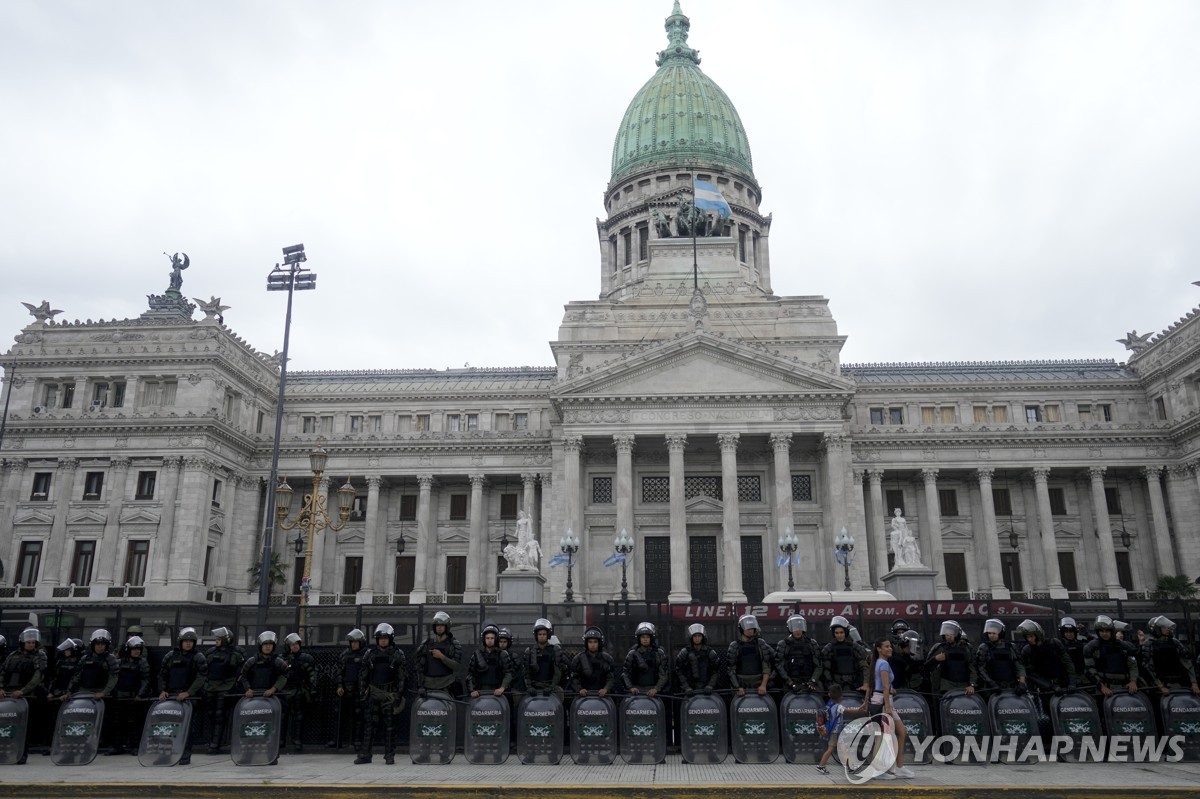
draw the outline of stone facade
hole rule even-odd
[[[312,560],[312,603],[477,602],[494,598],[503,538],[514,540],[517,510],[528,512],[548,558],[568,528],[582,541],[574,572],[575,599],[594,603],[619,597],[621,570],[610,563],[613,539],[624,528],[638,543],[627,570],[631,597],[678,601],[752,601],[786,586],[787,570],[777,566],[777,540],[789,528],[799,537],[797,588],[839,591],[843,578],[831,545],[843,526],[857,538],[850,579],[856,588],[880,587],[887,571],[887,519],[901,506],[936,577],[937,596],[1122,596],[1151,589],[1159,575],[1200,573],[1200,310],[1152,338],[1128,335],[1129,362],[1082,360],[1047,362],[842,364],[842,336],[823,296],[776,297],[770,282],[769,217],[760,213],[761,192],[745,158],[670,161],[666,140],[653,160],[623,159],[604,195],[608,218],[596,224],[600,248],[599,300],[569,302],[552,348],[554,367],[294,373],[288,375],[279,471],[299,490],[311,479],[306,455],[318,445],[330,451],[324,491],[350,480],[359,496],[345,530],[320,534]],[[259,556],[280,364],[242,341],[212,313],[196,322],[190,305],[132,320],[62,323],[41,316],[20,332],[5,358],[11,395],[0,476],[0,597],[248,603],[256,600],[247,569]],[[680,200],[689,201],[694,179],[720,187],[732,210],[713,235],[694,240],[671,231]],[[284,595],[296,592],[295,534],[276,529],[273,540],[289,575]],[[544,565],[546,601],[561,601],[566,581],[565,567]],[[668,34],[686,44],[687,20],[677,12],[668,19]],[[699,73],[698,57],[661,66]],[[720,91],[689,73],[694,92]],[[636,100],[625,119],[643,119]]]

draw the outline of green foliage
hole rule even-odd
[[[287,581],[285,566],[279,552],[272,549],[269,570],[269,579],[271,588],[285,585]],[[257,560],[247,569],[247,573],[251,575],[251,587],[257,589],[260,585],[261,562]]]
[[[1185,575],[1163,575],[1158,580],[1153,595],[1155,599],[1164,600],[1184,600],[1193,599],[1200,595],[1200,587],[1189,577]]]

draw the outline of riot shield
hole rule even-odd
[[[956,757],[953,747],[948,754],[941,751],[932,753],[936,759],[948,762],[986,764],[989,755],[987,738],[991,728],[986,704],[978,694],[967,695],[964,690],[956,689],[944,693],[939,701],[939,713],[943,735],[960,739]]]
[[[1185,689],[1173,689],[1169,695],[1161,698],[1161,714],[1163,721],[1163,734],[1173,736],[1183,736],[1182,747],[1184,761],[1200,761],[1200,698]]]
[[[541,764],[558,765],[563,753],[563,731],[564,713],[562,703],[553,694],[541,695],[530,694],[523,699],[518,708],[517,715],[518,732],[517,751],[521,764]]]
[[[282,713],[280,701],[276,696],[267,697],[257,696],[249,698],[241,698],[234,709],[231,718],[231,738],[230,755],[233,762],[241,766],[251,766],[270,765],[276,762],[280,747]]]
[[[148,711],[138,751],[138,761],[143,766],[173,766],[178,764],[185,750],[193,712],[192,703],[186,701],[164,700],[155,702]]]
[[[904,724],[907,733],[904,750],[906,763],[917,763],[921,764],[929,762],[929,747],[923,750],[921,759],[916,759],[916,750],[912,741],[933,735],[933,731],[930,710],[924,697],[918,692],[907,689],[900,689],[892,699],[893,708]]]
[[[691,695],[683,701],[680,713],[680,729],[681,751],[683,760],[690,763],[711,764],[723,763],[728,754],[728,741],[726,737],[726,705],[719,697],[704,693]]]
[[[774,700],[768,695],[760,695],[755,692],[748,691],[743,697],[734,696],[731,703],[730,712],[732,748],[737,763],[771,763],[778,758],[780,751],[778,724],[778,713]]]
[[[668,728],[665,705],[660,698],[639,694],[625,698],[620,707],[620,749],[622,758],[629,764],[657,764],[665,761]]]
[[[1002,738],[1016,738],[1015,755],[1010,756],[1005,749],[997,750],[995,762],[1013,763],[1030,762],[1021,759],[1021,755],[1032,737],[1039,735],[1039,712],[1034,699],[1028,694],[1018,694],[1015,690],[1005,689],[991,696],[988,703],[989,718],[996,735]]]
[[[784,695],[779,707],[782,751],[787,763],[804,763],[808,764],[818,762],[827,745],[825,739],[820,736],[818,729],[818,715],[825,706],[818,694],[806,691],[802,693],[789,692]]]
[[[456,710],[453,699],[449,694],[441,691],[430,691],[423,697],[419,697],[413,705],[410,718],[409,750],[411,761],[415,764],[446,764],[451,762],[455,754],[457,741]]]
[[[844,718],[847,722],[857,718],[866,718],[869,714],[869,707],[861,712],[854,712],[864,704],[865,698],[861,692],[852,690],[844,690],[842,697],[839,703],[844,709]]]
[[[1140,692],[1132,694],[1122,690],[1104,698],[1103,711],[1107,729],[1109,735],[1150,736],[1157,735],[1157,725],[1155,721],[1151,702],[1147,696]]]
[[[612,698],[590,695],[576,698],[572,703],[570,711],[571,757],[576,764],[594,764],[607,765],[614,762],[617,754],[617,710]]]
[[[1062,695],[1050,697],[1049,708],[1053,734],[1057,736],[1066,736],[1075,740],[1071,752],[1059,756],[1070,762],[1077,762],[1082,740],[1086,738],[1098,739],[1101,733],[1100,713],[1094,700],[1087,694],[1080,692],[1074,692]]]
[[[29,708],[27,700],[23,697],[19,698],[6,697],[0,699],[0,765],[12,765],[17,763],[23,755],[29,720]]]
[[[104,702],[94,697],[92,692],[76,694],[64,702],[58,715],[50,757],[55,766],[88,765],[97,755],[104,714]]]
[[[478,697],[470,700],[466,711],[464,735],[464,753],[468,763],[490,765],[501,764],[508,758],[510,745],[510,706],[507,696],[498,697],[486,691]]]

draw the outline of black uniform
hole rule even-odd
[[[512,686],[515,668],[509,651],[495,647],[490,650],[482,646],[474,651],[467,664],[465,681],[468,694],[478,692],[492,692],[500,688],[507,690]]]
[[[83,691],[91,693],[102,693],[106,697],[111,694],[117,683],[118,660],[114,655],[106,650],[104,653],[88,652],[82,656],[68,687],[68,693]]]
[[[845,689],[857,691],[864,685],[870,686],[870,670],[869,659],[862,648],[847,636],[843,641],[834,640],[828,643],[822,648],[824,675],[827,687],[837,683]]]
[[[561,648],[557,645],[547,643],[543,646],[535,644],[526,650],[524,658],[524,668],[526,676],[526,683],[530,692],[554,693],[562,702],[564,695],[561,684],[564,673]]]
[[[463,651],[462,645],[454,638],[452,633],[448,628],[445,636],[439,641],[434,634],[422,642],[414,656],[420,687],[429,690],[447,690],[457,698],[458,671]],[[443,658],[435,658],[432,653],[435,649],[442,652]]]
[[[57,659],[50,671],[50,677],[48,685],[48,696],[55,699],[70,695],[70,686],[79,668],[81,659],[77,654],[73,656],[62,656]]]
[[[1036,645],[1027,643],[1021,648],[1020,659],[1025,669],[1027,681],[1038,690],[1045,691],[1061,690],[1076,687],[1077,675],[1067,649],[1060,640],[1051,637]]]
[[[1002,639],[996,641],[986,640],[980,643],[976,651],[976,668],[982,687],[989,690],[1016,688],[1020,683],[1018,679],[1025,676],[1025,670],[1015,646],[1009,641]]]
[[[739,635],[738,639],[731,642],[727,650],[726,664],[729,681],[734,688],[756,688],[762,684],[765,676],[768,680],[772,670],[773,652],[769,644],[756,634],[751,640]]]
[[[333,745],[340,748],[345,740],[347,731],[356,754],[361,749],[363,722],[363,706],[359,684],[361,665],[366,653],[365,644],[356,648],[349,646],[339,655],[339,669],[338,686],[340,690],[339,703],[339,729]]]
[[[115,741],[113,755],[138,748],[148,706],[145,700],[149,697],[151,679],[149,661],[143,648],[136,659],[126,650],[119,659],[116,684],[114,689],[115,723]]]
[[[193,648],[186,652],[177,646],[165,656],[160,666],[158,681],[160,695],[165,692],[170,698],[184,691],[194,697],[202,687],[207,671],[207,659],[193,644]],[[183,759],[190,759],[192,747],[192,732],[193,724],[188,733],[185,743]]]
[[[315,658],[301,648],[300,652],[294,654],[289,651],[282,656],[288,667],[288,672],[284,690],[287,696],[285,707],[287,718],[284,728],[291,743],[293,752],[301,752],[303,747],[302,737],[304,717],[308,705],[316,695],[318,684],[318,677]]]
[[[684,693],[689,695],[699,691],[711,693],[715,688],[720,677],[720,658],[716,651],[705,642],[698,647],[692,644],[682,648],[677,654],[675,661],[675,670],[680,686]]]
[[[630,649],[625,658],[621,673],[622,681],[627,691],[637,687],[642,694],[653,688],[657,694],[663,692],[669,683],[669,670],[667,657],[663,649],[657,646],[643,647],[639,644]]]
[[[1151,684],[1168,687],[1189,688],[1197,682],[1196,672],[1182,643],[1173,637],[1155,637],[1146,639],[1141,648],[1141,661]]]
[[[360,694],[364,696],[364,735],[358,759],[370,760],[374,735],[377,728],[383,727],[385,756],[389,764],[394,757],[396,745],[396,722],[405,705],[404,694],[406,679],[406,658],[399,648],[393,643],[386,648],[374,647],[363,658],[359,675]]]
[[[924,663],[931,676],[933,690],[940,694],[951,690],[977,687],[979,679],[976,662],[967,639],[963,637],[952,643],[948,643],[943,639],[933,646]],[[937,655],[945,653],[946,659],[938,662]]]
[[[574,684],[576,690],[586,690],[591,693],[603,690],[610,693],[615,685],[616,669],[615,659],[608,653],[603,651],[592,653],[585,650],[576,655],[571,664],[571,672]]]
[[[1107,641],[1099,637],[1088,642],[1084,649],[1085,674],[1098,685],[1105,686],[1115,690],[1128,683],[1137,681],[1138,665],[1133,646],[1112,636]]]
[[[228,716],[238,697],[231,695],[237,683],[245,658],[240,649],[231,645],[224,644],[209,648],[205,653],[208,669],[203,688],[204,696],[204,710],[209,728],[209,754],[216,754],[224,744]]]
[[[264,692],[268,689],[274,689],[274,693],[283,690],[287,683],[288,675],[288,666],[285,660],[273,652],[268,655],[260,651],[251,658],[244,661],[239,678],[239,687],[244,693],[247,689],[256,692]]]
[[[47,657],[45,652],[40,646],[27,651],[22,643],[19,648],[6,657],[0,670],[0,684],[6,695],[11,695],[15,692],[20,692],[30,705],[29,726],[25,740],[26,754],[36,734],[42,731],[34,726],[44,724],[49,715],[38,711],[42,710],[39,705],[44,695],[44,681],[47,669]],[[19,762],[25,762],[24,752]]]
[[[822,684],[824,663],[819,645],[806,634],[799,639],[790,634],[776,644],[774,661],[776,673],[783,688],[797,690],[818,688]]]

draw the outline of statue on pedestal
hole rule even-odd
[[[920,555],[919,546],[915,535],[908,526],[900,508],[896,508],[891,523],[891,530],[890,543],[894,556],[894,568],[916,567],[923,568]]]
[[[524,510],[519,510],[517,524],[517,542],[506,547],[502,553],[506,560],[508,565],[504,573],[513,572],[527,572],[540,573],[538,564],[541,556],[540,545],[533,535],[532,526],[532,521]]]

